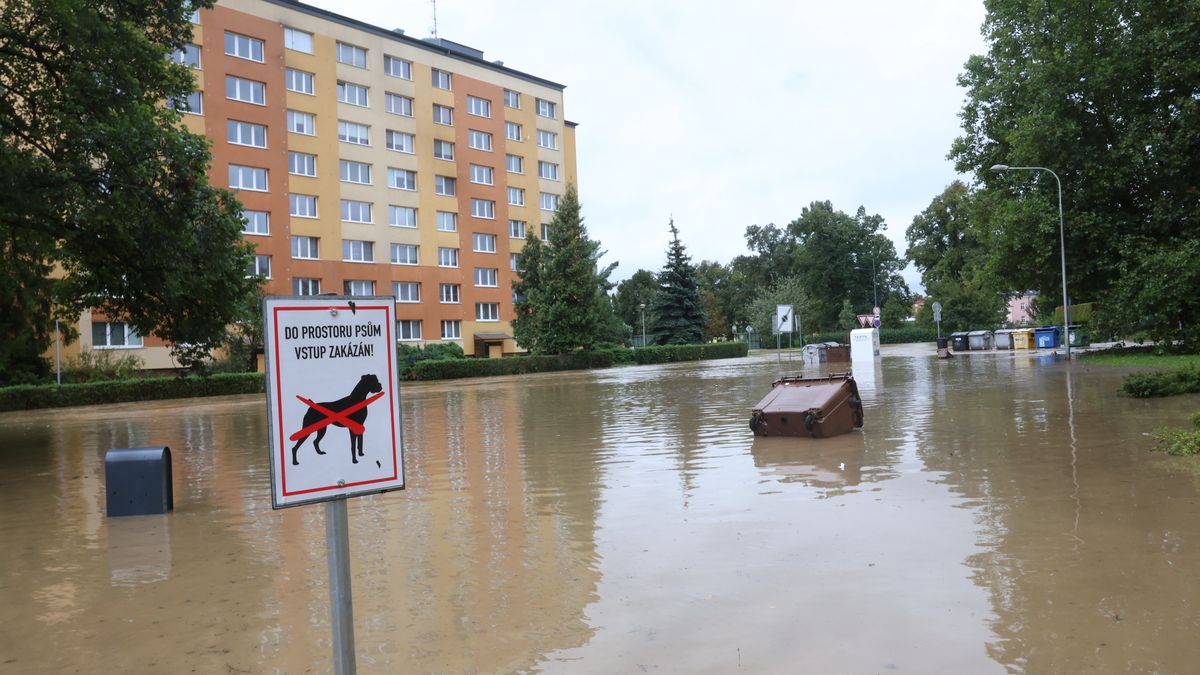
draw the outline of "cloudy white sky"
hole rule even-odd
[[[726,262],[746,251],[743,234],[748,224],[788,224],[813,200],[830,200],[834,207],[852,214],[861,205],[883,216],[899,253],[905,252],[904,232],[914,217],[957,175],[946,155],[959,130],[957,115],[965,95],[955,81],[969,55],[985,51],[980,31],[984,15],[982,0],[924,0],[916,4],[889,0],[726,0],[523,0],[517,1],[437,0],[438,36],[483,50],[486,58],[566,85],[565,116],[579,124],[577,154],[581,202],[590,233],[609,253],[603,262],[620,261],[613,279],[624,279],[640,268],[658,271],[664,262],[671,214],[693,259]],[[416,37],[429,37],[434,15],[429,0],[308,0],[309,4]],[[905,276],[914,290],[919,289],[919,275],[910,268]]]

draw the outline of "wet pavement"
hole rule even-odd
[[[733,360],[402,386],[408,490],[352,500],[350,517],[358,672],[776,672],[781,673],[1196,672],[1200,615],[1200,460],[1151,454],[1149,432],[1200,412],[1200,395],[1148,401],[1117,397],[1122,370],[1003,352],[937,361],[929,347],[886,347],[877,366],[855,368],[867,418],[863,431],[821,441],[751,437],[748,412],[782,371],[795,375],[802,363],[768,354]],[[271,511],[264,403],[259,397],[230,397],[0,414],[0,673],[305,673],[331,670],[323,512],[320,505]],[[103,455],[111,447],[169,446],[174,454],[175,513],[106,519]]]

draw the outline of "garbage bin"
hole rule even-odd
[[[805,364],[810,364],[815,365],[825,362],[827,357],[827,346],[823,343],[812,343],[804,346],[801,351],[802,355],[802,359]]]
[[[1013,334],[1015,330],[1011,329],[1002,329],[994,331],[994,342],[996,350],[1010,350],[1014,348]]]
[[[105,454],[106,512],[109,517],[135,515],[160,514],[173,509],[173,493],[170,449],[166,447],[144,448],[112,448]]]
[[[964,331],[961,331],[950,334],[953,351],[968,351],[969,347],[968,332]]]
[[[991,331],[985,330],[977,330],[968,333],[968,342],[971,350],[988,350],[992,349],[993,335]]]
[[[940,350],[947,349],[949,345],[949,338],[943,337],[937,337],[937,348]]]
[[[1069,344],[1073,347],[1081,347],[1090,345],[1090,336],[1082,326],[1072,325],[1069,328]]]
[[[1056,326],[1044,326],[1034,329],[1036,344],[1036,348],[1041,349],[1049,349],[1061,347],[1061,329]]]
[[[1012,332],[1013,349],[1017,350],[1024,349],[1034,349],[1036,345],[1033,331],[1028,329],[1014,329]]]
[[[850,362],[850,349],[848,345],[843,345],[836,342],[825,342],[826,350],[826,361],[830,363],[846,363]]]

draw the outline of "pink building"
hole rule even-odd
[[[1009,300],[1007,322],[1012,325],[1030,325],[1034,323],[1035,319],[1033,302],[1037,294],[1032,292],[1028,292]]]

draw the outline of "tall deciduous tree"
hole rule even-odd
[[[640,268],[629,278],[621,282],[617,286],[614,301],[614,309],[620,319],[632,328],[634,335],[641,335],[643,311],[648,311],[652,307],[654,298],[658,291],[658,282],[654,273]],[[647,320],[653,318],[648,316]]]
[[[658,344],[690,344],[702,342],[706,320],[699,293],[695,269],[691,264],[672,217],[669,227],[672,239],[668,247],[667,260],[658,278],[660,288],[653,307],[654,323],[652,331]]]
[[[189,16],[194,6],[211,6],[211,1],[171,0],[143,3],[108,0],[8,0],[0,4],[0,228],[0,321],[0,382],[35,380],[48,368],[40,355],[49,347],[55,317],[73,324],[82,310],[93,306],[134,325],[142,335],[155,334],[176,345],[176,356],[195,362],[220,342],[240,300],[254,291],[258,280],[245,275],[252,254],[241,238],[241,207],[229,192],[211,187],[207,179],[210,157],[206,140],[181,128],[178,113],[162,102],[184,100],[195,88],[192,71],[166,58],[191,40]]]
[[[519,258],[518,273],[521,279],[514,287],[518,297],[513,328],[516,341],[534,354],[563,354],[579,348],[588,349],[599,342],[620,340],[611,319],[612,309],[606,293],[612,285],[607,281],[615,263],[603,269],[598,269],[598,260],[603,254],[597,242],[590,239],[583,221],[576,188],[572,183],[567,189],[549,226],[549,240],[544,244],[534,236],[528,240]]]

